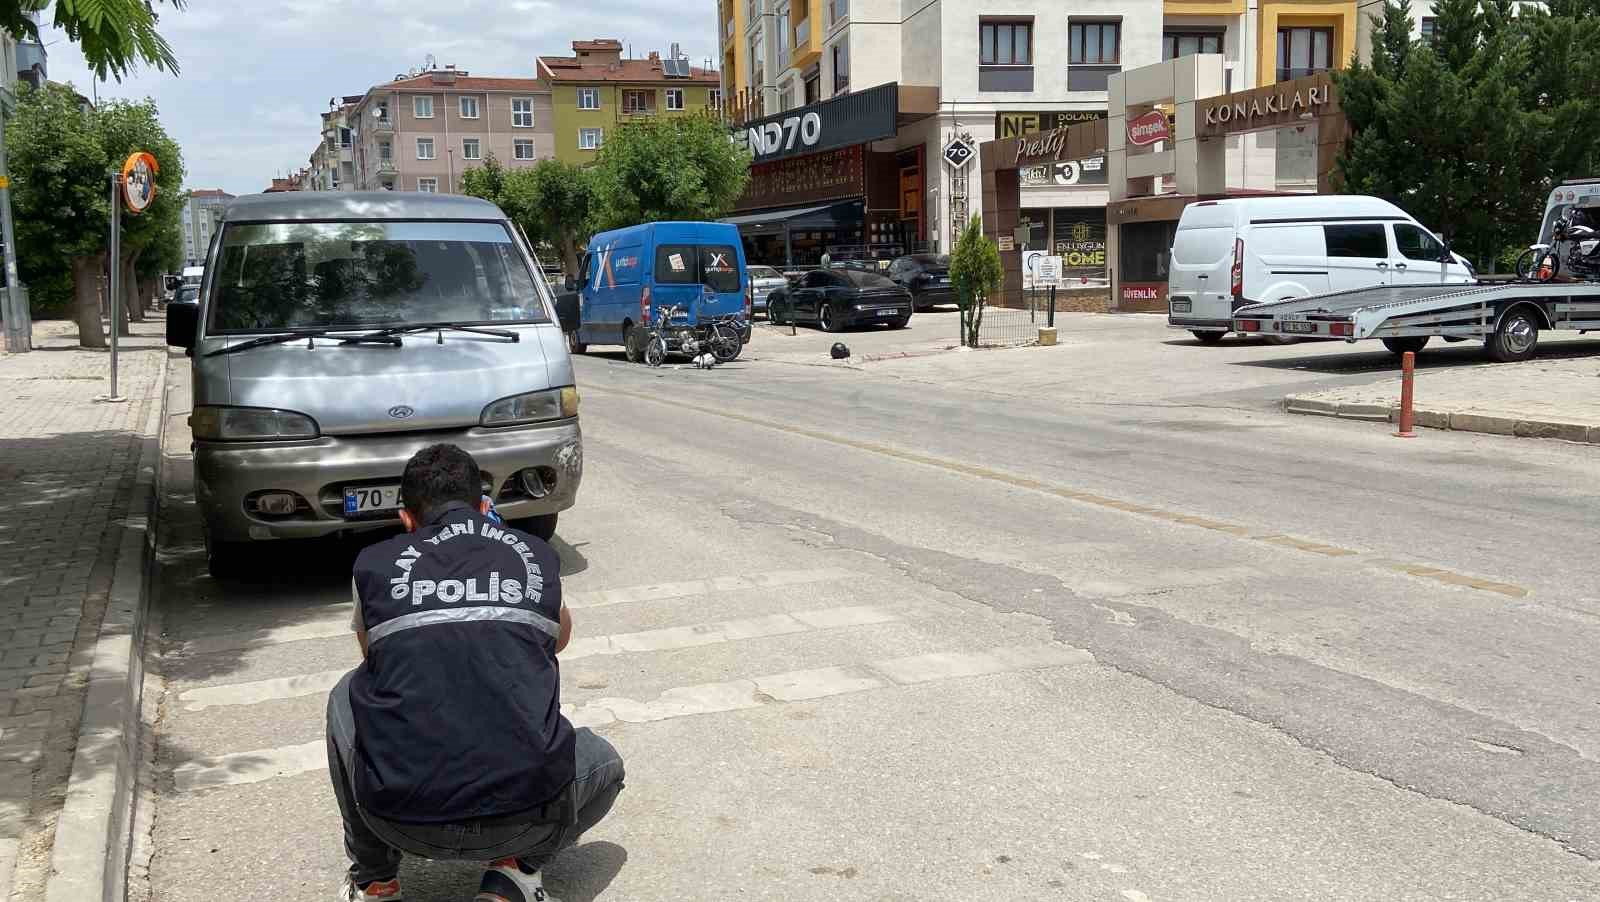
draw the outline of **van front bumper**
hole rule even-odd
[[[234,541],[311,538],[346,532],[399,526],[397,511],[344,516],[344,488],[398,485],[408,459],[421,448],[438,443],[452,443],[469,452],[477,462],[500,515],[510,520],[560,512],[573,506],[582,477],[583,463],[581,431],[576,417],[554,423],[491,429],[481,427],[390,435],[338,435],[302,442],[241,443],[195,442],[196,498],[211,541]],[[301,500],[293,514],[267,515],[255,509],[254,501],[262,492],[289,492]],[[536,472],[539,496],[528,493],[520,474],[530,468]]]

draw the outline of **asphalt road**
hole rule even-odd
[[[1380,371],[1382,358],[1332,346],[1198,348],[1132,319],[1083,319],[1063,348],[910,357],[833,366],[802,341],[759,334],[748,361],[710,371],[629,366],[605,354],[578,360],[588,467],[579,507],[563,517],[558,542],[579,637],[563,668],[563,700],[627,756],[630,781],[611,817],[550,869],[548,886],[560,899],[992,899],[997,900],[1600,899],[1600,596],[1594,547],[1598,465],[1593,447],[1438,432],[1400,442],[1380,426],[1285,416],[1271,406],[1286,388]],[[181,454],[169,456],[158,610],[163,691],[149,888],[155,899],[330,899],[344,862],[321,756],[324,691],[358,656],[347,631],[349,543],[270,548],[258,583],[219,585],[203,575]],[[472,865],[407,862],[407,899],[466,898],[477,885]],[[856,337],[855,342],[926,344],[934,321],[919,317],[906,338]],[[168,451],[187,447],[181,384],[169,424]]]

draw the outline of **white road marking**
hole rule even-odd
[[[0,899],[10,899],[15,867],[18,854],[19,844],[18,839],[0,839]]]
[[[991,649],[985,652],[922,655],[851,666],[839,666],[669,689],[650,702],[606,697],[582,706],[564,705],[562,710],[575,726],[599,727],[616,722],[644,723],[694,715],[720,713],[760,707],[776,703],[825,698],[900,685],[912,685],[936,680],[1091,663],[1094,659],[1090,653],[1058,644]],[[299,745],[243,752],[186,761],[173,769],[175,788],[180,792],[258,782],[327,768],[325,742],[320,740]]]
[[[249,705],[269,701],[325,693],[332,689],[350,669],[346,668],[296,676],[227,685],[210,686],[188,690],[180,694],[179,700],[187,711],[197,711],[212,707]]]
[[[870,606],[852,606],[695,625],[573,640],[560,657],[565,662],[594,656],[682,649],[747,639],[762,638],[839,627],[867,625],[899,620],[897,612]]]
[[[282,776],[290,776],[327,768],[327,755],[325,739],[298,745],[242,752],[206,758],[194,759],[177,766],[173,772],[177,792],[187,792],[214,787],[255,783]]]
[[[201,637],[184,642],[180,652],[185,655],[200,655],[243,650],[305,640],[349,637],[353,647],[354,640],[351,625],[352,604],[344,603],[330,608],[330,614],[298,624],[261,630]]]
[[[567,593],[565,602],[572,609],[589,608],[639,602],[681,598],[714,593],[807,584],[841,579],[860,575],[844,569],[831,568],[827,569],[776,571],[748,576],[730,576],[592,591],[579,591]]]
[[[1129,902],[1151,902],[1150,897],[1144,893],[1136,889],[1123,889],[1120,894]]]

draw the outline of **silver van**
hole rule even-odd
[[[558,513],[574,505],[583,465],[576,382],[553,296],[520,233],[497,207],[479,199],[433,194],[296,192],[242,197],[230,204],[211,248],[199,304],[169,306],[168,344],[186,348],[192,358],[195,487],[214,575],[239,567],[248,543],[390,527],[398,523],[400,477],[408,457],[423,446],[448,441],[469,450],[482,468],[483,487],[505,519],[546,538],[554,534]]]

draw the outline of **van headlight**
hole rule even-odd
[[[516,395],[498,400],[485,407],[481,417],[481,424],[486,427],[516,425],[575,417],[578,413],[579,399],[577,389],[573,386]]]
[[[196,439],[206,441],[253,441],[300,440],[316,438],[319,434],[318,425],[309,416],[293,411],[263,408],[200,406],[195,408],[190,418],[191,432]]]

